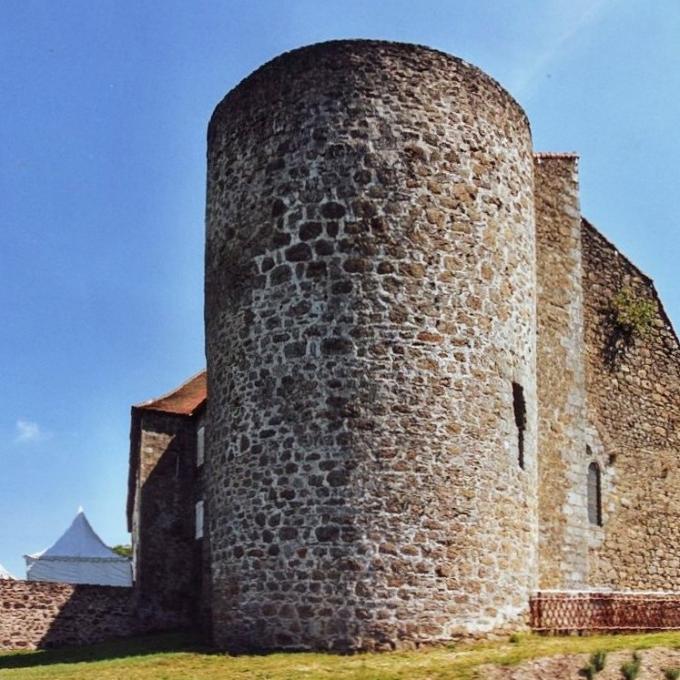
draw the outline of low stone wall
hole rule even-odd
[[[75,585],[43,582],[0,580],[0,650],[31,649],[87,644],[132,635],[140,632],[146,625],[140,626],[135,611],[134,592],[132,588],[85,585]]]
[[[530,600],[531,626],[534,631],[555,633],[641,631],[680,629],[680,592],[655,593],[607,592],[551,592],[537,592]]]

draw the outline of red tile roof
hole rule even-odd
[[[132,408],[143,410],[151,410],[183,415],[192,415],[204,404],[207,398],[207,372],[203,370],[189,379],[181,385],[168,393],[155,399],[152,399],[136,405]]]

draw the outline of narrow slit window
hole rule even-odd
[[[200,426],[197,431],[197,440],[196,445],[197,449],[196,460],[196,466],[199,467],[204,464],[205,456],[205,426]]]
[[[525,465],[525,441],[526,419],[526,405],[523,387],[518,383],[512,382],[514,416],[517,429],[518,443],[518,461],[520,468],[524,469]]]
[[[590,524],[598,526],[602,526],[601,480],[601,472],[598,464],[594,462],[588,466],[587,487],[587,499],[588,519]]]
[[[195,536],[196,540],[202,539],[204,534],[204,500],[199,500],[195,505]]]

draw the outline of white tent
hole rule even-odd
[[[15,580],[15,577],[9,572],[0,564],[0,580]]]
[[[25,556],[27,567],[27,580],[82,584],[89,584],[119,586],[132,586],[131,564],[128,559],[120,556],[107,547],[91,527],[81,508],[75,519],[63,535],[49,548],[43,552]]]

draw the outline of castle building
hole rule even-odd
[[[516,101],[492,78],[457,58],[424,47],[375,41],[337,41],[294,50],[267,63],[234,88],[215,109],[208,131],[205,299],[207,373],[201,373],[165,397],[133,407],[128,518],[133,537],[136,588],[146,601],[202,618],[216,644],[223,648],[381,649],[524,627],[531,595],[539,591],[679,591],[680,570],[680,344],[651,281],[580,214],[577,155],[534,152],[528,119]]]

